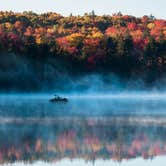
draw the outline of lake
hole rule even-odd
[[[127,166],[134,165],[155,165],[160,162],[160,166],[166,162],[166,94],[135,94],[131,94],[99,95],[69,95],[69,103],[50,103],[48,100],[54,96],[51,94],[0,94],[0,163],[6,165],[9,163],[13,165],[69,165],[115,165]]]

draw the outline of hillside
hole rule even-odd
[[[0,11],[0,55],[1,59],[0,66],[0,79],[3,86],[10,82],[9,80],[14,80],[21,76],[27,77],[22,79],[33,78],[40,81],[50,78],[50,79],[58,73],[74,75],[81,75],[81,73],[114,73],[126,77],[133,75],[144,75],[145,73],[149,80],[153,80],[162,76],[166,71],[166,20],[157,19],[152,16],[144,16],[141,18],[137,18],[133,16],[125,15],[118,13],[111,16],[108,15],[98,16],[93,12],[82,16],[73,16],[65,17],[56,13],[52,13],[38,14],[31,12],[16,13],[12,12],[6,12]]]

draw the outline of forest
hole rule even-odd
[[[124,78],[137,77],[143,77],[146,81],[151,82],[163,76],[166,72],[166,20],[162,19],[156,19],[153,15],[140,17],[140,18],[128,15],[124,15],[120,12],[112,15],[106,15],[100,16],[96,15],[94,11],[90,13],[86,13],[82,16],[73,16],[72,14],[69,16],[63,16],[59,14],[51,12],[42,14],[37,14],[31,11],[21,13],[17,13],[10,11],[1,11],[0,14],[0,76],[1,87],[9,87],[13,84],[17,85],[18,81],[23,81],[25,86],[36,81],[37,83],[45,80],[50,81],[54,76],[68,74],[73,77],[85,75],[91,73],[114,73]],[[32,81],[32,76],[34,80]]]

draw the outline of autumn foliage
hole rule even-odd
[[[59,14],[50,12],[38,15],[38,14],[31,12],[16,13],[12,12],[0,12],[0,53],[14,53],[18,55],[22,55],[36,57],[35,59],[40,61],[40,57],[48,58],[51,54],[55,59],[58,57],[68,58],[65,60],[72,64],[78,64],[76,69],[93,70],[106,70],[116,72],[130,72],[128,71],[137,72],[144,71],[145,69],[154,68],[161,71],[165,71],[164,67],[166,63],[166,20],[156,19],[151,16],[144,16],[141,18],[137,18],[133,16],[125,15],[119,13],[112,16],[98,16],[93,13],[87,14],[83,16],[74,16],[64,17]]]

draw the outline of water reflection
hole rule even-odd
[[[166,102],[165,96],[159,97],[141,97],[141,94],[135,98],[130,96],[125,97],[99,98],[71,98],[67,104],[54,104],[49,102],[50,95],[0,95],[0,162],[1,164],[22,162],[29,163],[40,161],[51,163],[57,162],[63,162],[67,157],[67,160],[78,160],[87,162],[88,161],[93,163],[97,161],[114,161],[123,163],[124,160],[132,161],[131,159],[139,158],[146,159],[152,159],[157,156],[166,156]]]
[[[124,159],[131,159],[139,157],[146,159],[151,159],[156,156],[166,155],[166,126],[159,123],[155,123],[151,124],[149,120],[145,118],[141,121],[142,118],[136,123],[125,118],[124,122],[121,117],[121,122],[116,118],[112,119],[106,118],[99,119],[95,118],[77,118],[76,120],[70,119],[64,119],[64,123],[60,123],[63,119],[54,118],[54,124],[52,119],[51,123],[39,123],[33,119],[33,123],[25,123],[22,121],[16,123],[9,121],[0,125],[0,163],[11,163],[21,161],[27,162],[44,161],[51,162],[60,161],[66,158],[73,159],[81,159],[88,161],[95,162],[95,160],[112,160],[121,162]]]

